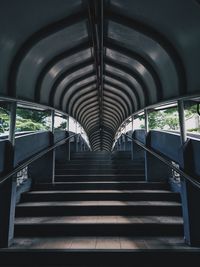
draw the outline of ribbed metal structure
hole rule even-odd
[[[200,8],[197,1],[185,0],[156,0],[152,1],[142,0],[108,0],[103,1],[59,0],[17,0],[2,0],[0,11],[0,95],[47,105],[66,112],[80,122],[88,135],[93,150],[111,150],[114,136],[120,124],[135,111],[158,102],[200,92],[200,80],[199,76],[200,62]]]

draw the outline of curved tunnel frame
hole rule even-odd
[[[83,5],[82,10],[77,13],[60,20],[40,29],[30,36],[19,48],[11,64],[8,79],[8,96],[15,98],[19,89],[23,86],[18,82],[24,80],[23,74],[20,74],[19,69],[27,65],[24,65],[25,59],[37,46],[41,46],[43,41],[48,42],[54,34],[63,34],[76,25],[80,25],[79,30],[72,41],[77,44],[64,51],[59,51],[59,46],[55,48],[55,55],[47,59],[39,74],[36,78],[33,84],[35,84],[34,91],[30,95],[34,95],[33,99],[27,99],[20,95],[20,99],[46,105],[68,114],[78,120],[88,134],[92,147],[96,150],[111,147],[116,131],[126,118],[145,107],[187,95],[187,78],[185,67],[182,59],[174,44],[162,34],[149,25],[134,18],[126,17],[116,10],[112,10],[112,3],[108,4],[104,3],[104,17],[95,13],[94,16],[97,21],[97,33],[100,41],[104,40],[102,53],[100,47],[101,42],[95,42],[95,36],[93,30],[90,29],[91,19],[88,14],[87,5]],[[158,67],[160,63],[155,60],[149,55],[147,47],[134,49],[134,46],[130,47],[126,32],[135,36],[136,34],[145,40],[147,44],[157,46],[157,50],[173,68],[169,69],[177,81],[177,84],[172,84],[172,89],[175,93],[172,98],[165,89],[171,84],[164,84],[163,75]],[[99,50],[103,61],[101,61],[95,55],[95,49]],[[59,64],[63,66],[52,76],[53,71]],[[42,103],[44,99],[45,91],[49,93],[46,102]],[[146,73],[146,76],[138,69],[133,66],[140,66],[142,70]],[[102,67],[102,73],[98,73],[97,64]],[[52,86],[45,89],[44,80]],[[69,59],[74,57],[76,59],[74,64],[70,63]],[[119,25],[124,31],[119,32],[115,25]],[[58,95],[58,88],[63,82],[63,87]],[[82,55],[83,59],[77,60],[77,55]],[[80,40],[75,38],[80,32]],[[103,26],[103,37],[100,30]],[[29,66],[35,68],[30,61]],[[147,86],[152,83],[152,88]],[[48,76],[52,79],[48,81]],[[102,87],[100,79],[103,83]],[[94,136],[94,128],[96,132]],[[101,19],[103,24],[100,23]]]

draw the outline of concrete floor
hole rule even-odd
[[[118,237],[72,237],[40,238],[34,237],[36,238],[15,238],[13,244],[10,249],[22,248],[31,249],[55,249],[74,250],[78,249],[79,250],[83,249],[98,250],[124,250],[153,249],[189,249],[192,247],[187,246],[184,242],[183,238],[179,237],[174,237],[160,238],[156,237],[144,238]]]

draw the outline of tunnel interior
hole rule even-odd
[[[77,120],[84,128],[89,138],[92,150],[97,151],[104,150],[111,151],[115,134],[122,122],[132,114],[144,108],[173,99],[178,99],[198,94],[200,89],[199,69],[200,55],[200,7],[198,1],[162,0],[147,1],[143,0],[111,0],[93,1],[77,0],[69,1],[61,0],[57,1],[23,0],[17,1],[7,0],[1,2],[0,15],[1,19],[0,38],[0,97],[6,99],[14,99],[42,105],[54,108],[68,114]]]

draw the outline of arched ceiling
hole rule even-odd
[[[0,95],[47,105],[63,111],[77,119],[84,128],[88,136],[93,150],[111,150],[114,136],[121,123],[133,113],[147,106],[178,97],[200,93],[200,8],[199,1],[191,0],[156,0],[152,1],[142,0],[58,0],[17,0],[1,0],[0,23]]]

